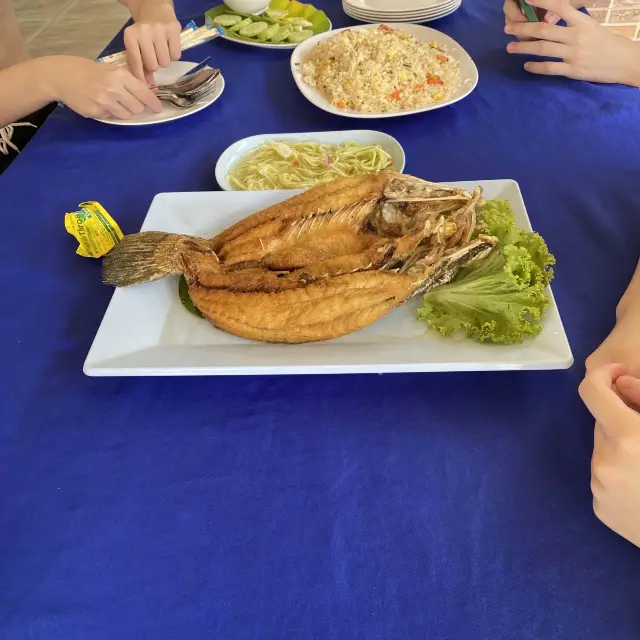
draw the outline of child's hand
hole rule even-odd
[[[623,365],[609,365],[588,373],[580,388],[581,397],[596,419],[591,485],[595,515],[608,527],[637,546],[640,546],[640,412],[640,379],[629,375]]]
[[[606,29],[591,18],[575,9],[567,0],[531,0],[529,4],[557,15],[567,23],[567,28],[545,23],[511,22],[506,25],[505,32],[518,38],[522,42],[511,42],[506,49],[511,53],[555,58],[560,61],[526,62],[525,69],[531,73],[564,76],[571,78],[606,83],[619,83],[640,87],[640,45]]]
[[[128,64],[133,75],[140,80],[146,80],[147,84],[153,84],[153,73],[161,67],[166,67],[181,57],[181,43],[180,39],[181,27],[176,17],[173,7],[169,2],[162,0],[143,0],[138,6],[135,17],[136,23],[125,29],[124,36]]]
[[[505,15],[505,25],[509,25],[510,23],[527,22],[527,20],[514,0],[505,0],[503,8]],[[559,15],[555,13],[547,11],[544,17],[544,23],[555,25],[561,19]],[[585,5],[585,0],[571,0],[571,5],[577,9],[583,8]]]
[[[162,112],[162,106],[157,97],[145,83],[132,76],[128,70],[78,57],[68,56],[52,56],[34,60],[35,67],[42,76],[41,82],[50,86],[52,98],[64,102],[69,108],[86,117],[129,119],[135,114],[139,114],[147,107],[156,112]]]

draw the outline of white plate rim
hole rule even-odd
[[[159,125],[181,119],[195,114],[205,109],[215,103],[223,95],[226,85],[225,80],[221,71],[215,82],[220,86],[204,100],[189,108],[181,111],[175,111],[168,118],[144,122],[136,121],[137,116],[129,120],[101,119],[95,118],[96,121],[105,124],[117,126],[146,126]],[[172,66],[180,64],[189,66],[185,67],[185,74],[188,70],[197,66],[197,63],[193,63],[185,61],[177,61],[172,63]]]
[[[359,119],[372,119],[402,117],[430,111],[446,107],[462,100],[472,93],[478,84],[479,78],[477,66],[469,54],[459,43],[449,36],[434,29],[410,23],[392,23],[395,29],[405,30],[415,35],[416,29],[421,32],[428,31],[431,35],[428,41],[443,39],[450,49],[456,47],[460,50],[455,54],[459,61],[464,56],[474,73],[470,83],[465,87],[461,94],[444,102],[413,109],[398,112],[378,113],[367,113],[342,110],[332,105],[315,89],[309,86],[304,82],[299,68],[304,55],[319,42],[346,30],[375,29],[385,23],[372,23],[338,29],[315,36],[302,43],[292,54],[290,64],[295,83],[302,94],[306,99],[317,107],[331,114],[343,117]]]
[[[426,16],[409,21],[403,20],[404,24],[410,24],[419,25],[423,23],[435,21],[448,16],[456,12],[461,6],[461,1],[457,1],[453,6],[453,7],[443,13],[439,13],[432,16]],[[378,19],[371,19],[366,17],[360,16],[345,10],[345,14],[358,21],[373,24],[378,24],[382,21]],[[397,24],[392,20],[386,20],[381,23],[388,24]]]
[[[118,318],[118,322],[146,335],[150,328],[142,318],[137,329],[131,323],[131,313],[126,304],[117,304],[131,289],[119,290],[113,296],[85,361],[83,371],[87,376],[167,376],[316,374],[489,371],[548,370],[566,369],[573,365],[574,358],[553,293],[549,287],[550,305],[546,324],[542,335],[521,345],[507,346],[479,345],[463,338],[462,343],[470,345],[470,352],[451,350],[456,340],[434,337],[435,358],[429,348],[420,351],[418,356],[406,355],[408,350],[396,353],[397,345],[396,338],[390,337],[379,342],[351,342],[330,341],[308,345],[268,345],[247,341],[240,341],[242,354],[229,357],[227,352],[216,350],[235,346],[228,343],[154,346],[154,342],[132,346],[133,351],[124,349],[115,357],[111,346],[122,341],[121,329],[113,336],[113,317]],[[174,222],[167,222],[166,213],[154,223],[154,212],[172,199],[178,206],[170,216],[184,217],[184,208],[181,198],[199,196],[210,217],[215,210],[209,198],[228,197],[243,199],[255,206],[267,206],[291,197],[296,192],[283,191],[279,192],[226,192],[158,194],[154,199],[141,230],[171,231]],[[495,197],[508,197],[516,209],[522,227],[530,230],[531,224],[518,183],[512,179],[448,182],[468,189],[480,184]],[[136,304],[143,300],[153,300],[154,294],[144,284],[136,294]],[[172,305],[177,305],[177,282],[165,281],[171,292]],[[200,213],[190,207],[189,216],[200,218]],[[539,348],[527,349],[537,340],[543,340]],[[297,357],[290,358],[288,349],[297,351]],[[329,350],[318,358],[316,349]],[[152,304],[152,314],[163,311]],[[265,357],[263,349],[274,352]],[[445,354],[437,347],[446,345]],[[523,353],[513,352],[523,348]]]
[[[263,134],[247,137],[232,144],[222,153],[216,164],[215,172],[217,183],[222,190],[237,192],[241,190],[234,189],[227,179],[228,173],[239,159],[235,159],[235,153],[242,153],[243,155],[267,141],[304,141],[313,140],[325,144],[340,144],[340,142],[332,142],[331,139],[341,138],[345,141],[352,139],[363,144],[366,137],[379,138],[388,143],[387,152],[391,153],[388,149],[393,146],[401,159],[401,166],[395,169],[399,174],[403,172],[406,165],[406,154],[403,147],[397,139],[390,135],[380,131],[361,129],[360,130],[275,134]],[[378,144],[382,146],[382,142],[373,142],[369,144]],[[360,137],[360,141],[354,139]]]
[[[351,0],[343,0],[343,2],[352,6],[358,9],[361,9],[372,12],[389,13],[398,13],[402,14],[420,12],[426,9],[432,8],[435,4],[432,4],[418,8],[410,9],[395,9],[390,6],[385,9],[377,9],[369,5],[365,4],[364,0],[357,0],[354,2]]]
[[[228,36],[226,33],[219,35],[223,40],[258,48],[280,50],[294,50],[303,43],[289,43],[279,44],[281,43],[272,44],[257,42],[251,42]],[[320,34],[316,34],[319,36],[329,32],[334,28],[331,20],[327,17],[329,24],[329,30]]]
[[[439,12],[457,0],[445,0],[432,7],[419,11],[403,13],[395,12],[390,13],[369,11],[349,4],[346,0],[343,0],[343,8],[346,12],[350,12],[373,17],[378,17],[383,21],[387,19],[392,19],[396,21],[400,21],[404,18],[412,19],[416,17],[420,17],[424,15],[428,15]]]
[[[403,18],[400,22],[404,23],[413,24],[419,23],[421,21],[430,21],[449,14],[461,7],[461,3],[460,0],[453,0],[446,8],[433,14],[418,16],[414,18]],[[395,24],[399,21],[392,19],[381,19],[378,17],[372,17],[357,13],[357,12],[345,9],[345,14],[353,18],[371,23]]]

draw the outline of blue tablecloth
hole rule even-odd
[[[319,112],[298,93],[288,70],[288,55],[217,40],[184,55],[195,62],[210,54],[229,80],[226,93],[216,106],[172,125],[137,129],[108,127],[59,109],[0,181],[3,240],[0,251],[2,383],[0,393],[0,635],[1,639],[90,640],[308,640],[541,639],[637,640],[640,636],[640,552],[601,525],[592,514],[589,485],[592,421],[575,394],[585,359],[612,326],[615,306],[640,256],[640,92],[631,89],[528,76],[520,60],[506,55],[500,2],[465,0],[461,11],[432,25],[456,38],[478,63],[481,84],[469,98],[452,107],[419,116],[365,123],[398,137],[408,153],[408,172],[434,180],[514,178],[520,182],[533,222],[559,258],[554,289],[578,364],[569,372],[222,379],[87,379],[81,367],[112,292],[100,283],[100,264],[75,256],[75,241],[63,231],[63,214],[88,198],[100,201],[128,232],[136,232],[157,192],[216,189],[213,168],[220,153],[238,138],[261,133],[344,129],[360,123]],[[185,0],[177,7],[183,22],[209,8],[193,0]],[[337,0],[320,2],[338,26],[348,24]]]

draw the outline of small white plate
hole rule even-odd
[[[226,191],[236,191],[228,181],[228,175],[235,164],[239,161],[251,150],[267,142],[285,142],[290,143],[312,141],[322,144],[337,145],[353,142],[363,145],[379,145],[391,156],[394,168],[397,172],[403,172],[405,165],[405,153],[399,142],[394,138],[382,132],[363,130],[355,131],[342,131],[290,134],[271,134],[249,137],[239,141],[232,145],[220,156],[215,169],[216,179],[220,188]]]
[[[177,277],[157,282],[116,290],[85,362],[84,373],[90,376],[157,376],[364,373],[562,369],[571,366],[573,358],[553,296],[541,335],[514,346],[483,345],[461,337],[444,339],[416,319],[416,311],[421,302],[420,295],[373,325],[337,340],[304,345],[281,345],[260,343],[236,337],[214,328],[210,323],[194,316],[184,309],[179,299]],[[168,193],[155,196],[142,229],[210,237],[250,214],[291,197],[292,191]],[[486,198],[509,199],[519,225],[527,230],[531,227],[517,182],[509,180],[452,183],[467,190],[482,185]]]
[[[300,46],[300,43],[270,43],[255,41],[244,40],[223,34],[220,37],[226,40],[236,43],[253,47],[268,49],[285,50],[293,50]],[[332,24],[329,19],[329,30],[332,30]],[[331,31],[328,31],[318,35],[324,35],[324,33],[328,33]]]
[[[155,113],[147,109],[141,114],[133,116],[130,120],[108,119],[95,119],[106,124],[122,126],[139,126],[157,124],[180,119],[194,114],[206,108],[219,99],[225,89],[225,81],[221,73],[215,81],[215,88],[205,98],[188,108],[181,109],[167,102],[162,102],[163,112]],[[155,74],[155,81],[156,85],[170,84],[176,81],[186,73],[198,65],[195,63],[182,61],[172,62],[169,67],[159,69]]]
[[[429,111],[442,108],[458,102],[470,94],[475,88],[478,82],[478,69],[469,54],[453,39],[437,30],[422,26],[408,23],[394,23],[393,28],[411,34],[421,42],[426,43],[434,42],[445,46],[450,54],[458,60],[459,64],[461,82],[459,88],[448,100],[422,107],[395,112],[377,113],[368,113],[338,108],[332,105],[319,90],[306,84],[303,79],[301,69],[303,60],[308,56],[312,48],[323,40],[333,37],[344,29],[339,29],[316,36],[302,43],[293,53],[291,59],[291,68],[294,79],[300,91],[312,104],[325,111],[332,114],[345,117],[363,119],[400,117]],[[378,28],[379,24],[369,24],[350,28],[354,31]]]

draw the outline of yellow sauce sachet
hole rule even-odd
[[[107,254],[123,238],[123,234],[116,222],[99,203],[91,201],[79,204],[79,210],[65,215],[65,230],[79,241],[79,246],[76,253],[84,257],[95,258],[100,258]]]

